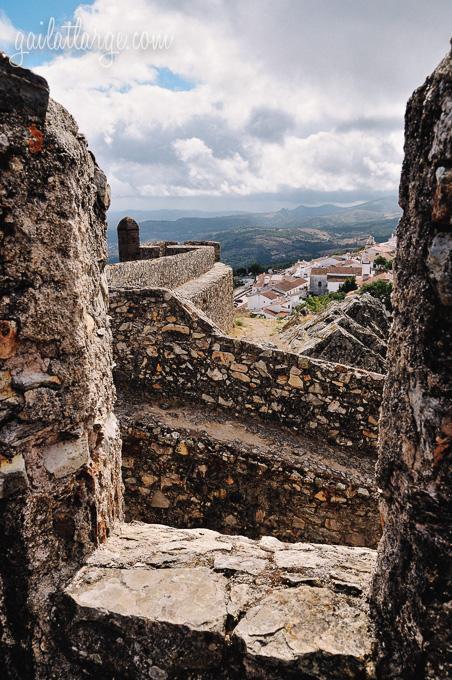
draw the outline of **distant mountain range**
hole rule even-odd
[[[109,241],[111,260],[117,261],[116,226],[120,218],[128,214],[140,223],[141,241],[203,239],[220,241],[222,248],[222,260],[235,267],[247,266],[253,262],[268,265],[284,264],[302,258],[310,258],[345,249],[352,249],[363,245],[370,234],[378,241],[385,241],[395,229],[401,214],[396,196],[388,196],[349,207],[340,207],[333,204],[314,206],[301,205],[293,209],[282,209],[274,212],[260,213],[239,212],[234,214],[197,211],[186,212],[175,210],[145,211],[133,211],[109,214]]]

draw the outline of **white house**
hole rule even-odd
[[[327,279],[328,269],[325,265],[325,267],[312,267],[309,280],[309,292],[314,295],[322,295],[328,293]]]
[[[271,304],[261,310],[261,313],[267,318],[284,318],[289,315],[291,310],[290,303],[283,298],[278,298]]]
[[[328,268],[327,275],[327,292],[338,292],[342,284],[348,279],[358,277],[362,275],[362,266],[337,266]]]
[[[291,310],[297,306],[301,301],[307,297],[307,287],[308,281],[300,278],[287,278],[272,286],[272,290],[281,295],[289,302],[289,309]]]
[[[251,311],[259,311],[270,304],[281,296],[279,294],[271,290],[264,290],[252,294],[247,298],[248,308]]]
[[[372,276],[373,272],[373,266],[371,261],[368,255],[364,252],[362,255],[361,259],[362,271],[362,280],[365,281],[369,279]]]
[[[274,283],[272,282],[271,286],[272,290],[287,297],[288,297],[300,294],[307,289],[307,280],[300,278],[285,278],[278,282]]]

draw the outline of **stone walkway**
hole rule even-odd
[[[67,651],[76,665],[92,678],[175,679],[251,678],[368,679],[374,677],[371,657],[372,641],[367,614],[366,595],[376,553],[372,549],[304,543],[287,544],[266,536],[257,541],[240,536],[227,536],[205,529],[178,529],[135,522],[121,525],[101,548],[95,552],[66,588],[59,616]]]

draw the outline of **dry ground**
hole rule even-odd
[[[288,350],[287,345],[279,334],[285,320],[277,319],[272,319],[252,318],[248,311],[236,310],[234,318],[234,326],[230,334],[233,337],[244,339],[256,342],[264,342],[271,343],[281,349]]]

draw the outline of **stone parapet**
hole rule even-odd
[[[374,581],[372,605],[378,629],[380,678],[419,678],[434,680],[452,677],[452,628],[450,620],[451,582],[450,578],[452,507],[451,503],[452,395],[451,345],[452,339],[452,56],[450,52],[423,85],[416,90],[408,103],[405,119],[405,155],[400,187],[400,204],[404,211],[397,230],[397,251],[394,268],[395,282],[393,297],[394,319],[388,350],[388,372],[383,400],[380,451],[377,469],[377,482],[382,491],[382,515],[384,529]]]
[[[221,256],[221,246],[220,242],[207,240],[191,240],[184,242],[188,245],[201,246],[214,246],[216,261],[219,261]]]
[[[126,262],[110,265],[106,268],[108,281],[110,287],[124,287],[143,288],[155,286],[173,289],[208,272],[215,265],[215,253],[213,247],[204,247],[176,250],[175,254],[162,257],[153,256],[154,259],[146,259]]]
[[[233,327],[234,314],[233,297],[233,274],[230,267],[217,261],[214,266],[205,274],[178,287],[175,291],[179,296],[191,302],[199,309],[215,324],[224,332],[229,332]]]
[[[104,270],[106,260],[105,213],[109,203],[109,189],[105,176],[97,165],[71,115],[50,98],[45,80],[12,65],[0,54],[0,192],[2,199],[0,226],[2,254],[0,269],[0,529],[0,676],[7,678],[51,678],[59,664],[49,620],[56,593],[97,545],[105,540],[116,520],[122,519],[122,497],[119,430],[113,409],[115,395],[112,380],[111,332],[107,313],[108,293]]]
[[[370,680],[375,677],[372,656],[373,639],[367,613],[366,594],[376,554],[370,549],[339,546],[321,546],[310,543],[286,544],[268,536],[256,542],[240,536],[230,537],[205,529],[179,530],[162,525],[123,524],[88,561],[65,589],[63,606],[57,614],[62,648],[71,662],[70,680],[81,678],[177,678],[204,680],[243,678],[274,680],[306,677],[315,680]]]

